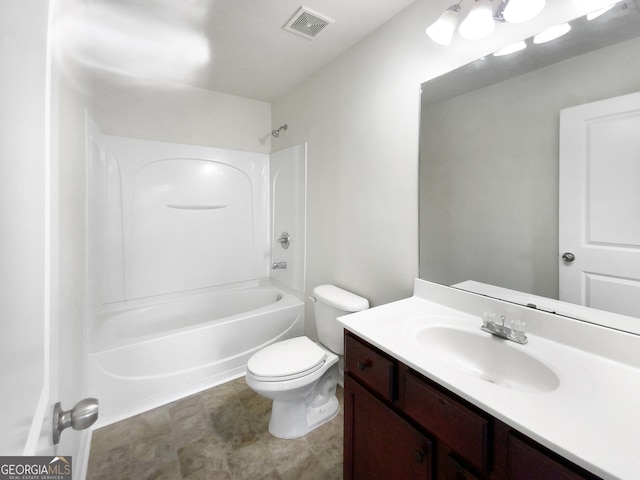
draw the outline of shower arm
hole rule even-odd
[[[276,138],[279,137],[281,132],[284,131],[286,132],[288,128],[288,126],[289,125],[285,124],[276,129],[271,131],[272,136]]]

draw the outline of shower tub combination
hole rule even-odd
[[[89,191],[89,289],[93,306],[89,331],[88,394],[100,400],[101,414],[99,427],[244,375],[250,355],[270,343],[303,334],[304,328],[304,217],[304,166],[305,150],[304,145],[269,155],[100,135],[97,125],[90,134],[89,175],[93,182]],[[288,230],[294,239],[290,248],[282,250],[272,236]],[[287,261],[287,270],[274,271],[269,268],[274,261]]]

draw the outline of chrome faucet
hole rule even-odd
[[[276,262],[272,264],[272,269],[286,269],[287,265],[286,262]]]
[[[484,312],[483,319],[483,325],[481,329],[492,334],[515,342],[521,344],[526,344],[528,340],[525,331],[526,327],[526,323],[518,319],[509,321],[505,326],[506,318],[504,315],[500,316],[500,321],[496,320],[497,315],[492,312]]]

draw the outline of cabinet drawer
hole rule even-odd
[[[383,354],[375,350],[371,347],[363,343],[348,333],[345,336],[345,371],[366,385],[384,398],[390,401],[394,401],[395,367],[395,363]]]
[[[487,472],[489,453],[489,420],[468,408],[410,373],[405,373],[405,412],[431,433],[440,439],[468,463],[482,472]]]

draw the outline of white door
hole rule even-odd
[[[49,410],[50,398],[50,293],[51,289],[50,220],[51,199],[50,190],[48,129],[47,40],[48,2],[4,1],[0,2],[0,106],[0,228],[0,323],[2,343],[0,350],[0,455],[28,455],[53,453],[52,447],[42,449],[40,439],[46,430],[50,430],[51,414]]]
[[[562,110],[560,116],[560,199],[559,254],[560,300],[567,301],[617,313],[640,317],[640,92]]]

